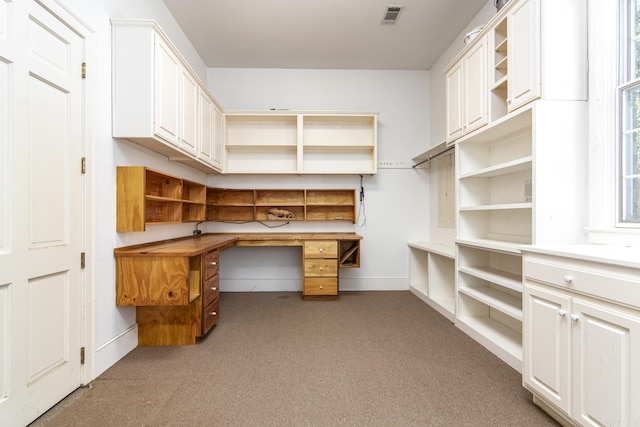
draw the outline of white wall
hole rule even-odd
[[[424,71],[299,70],[274,69],[214,69],[208,71],[209,89],[225,109],[349,110],[378,112],[378,158],[408,160],[425,149],[428,135],[428,91],[429,73]],[[407,240],[418,235],[425,236],[428,231],[428,184],[415,169],[380,169],[376,176],[364,176],[366,225],[359,227],[347,222],[293,223],[277,231],[354,231],[364,237],[361,248],[361,268],[340,270],[340,290],[391,289],[408,289],[408,261]],[[298,249],[264,249],[236,248],[221,255],[221,290],[301,290],[301,263]],[[208,185],[235,188],[359,188],[360,176],[210,176]],[[258,224],[233,225],[224,223],[208,223],[207,231],[239,231],[266,232],[270,230]]]

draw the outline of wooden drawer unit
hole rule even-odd
[[[219,275],[217,274],[205,281],[203,285],[203,289],[202,293],[203,295],[204,305],[207,306],[219,297]]]
[[[304,259],[304,277],[337,277],[337,259]]]
[[[213,302],[208,305],[203,309],[201,322],[202,326],[202,335],[204,335],[216,324],[219,317],[219,300],[217,297]]]
[[[304,252],[303,256],[305,259],[314,258],[322,258],[333,259],[337,258],[337,241],[304,241]]]
[[[216,249],[203,255],[203,268],[205,272],[204,278],[207,279],[218,273],[219,267],[219,253]]]
[[[337,299],[338,295],[338,241],[334,240],[327,240],[325,241],[305,241],[303,245],[303,299]]]
[[[304,284],[305,296],[336,296],[338,292],[338,282],[337,278],[320,278],[304,277]]]

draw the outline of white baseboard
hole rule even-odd
[[[97,348],[95,356],[94,369],[94,375],[92,379],[96,378],[138,346],[138,326],[135,324],[123,332],[106,343]]]
[[[220,279],[220,288],[222,292],[302,292],[302,282],[298,279],[268,279],[264,280],[256,279]],[[339,278],[339,287],[340,291],[364,291],[387,290],[392,291],[405,290],[409,290],[409,278]]]

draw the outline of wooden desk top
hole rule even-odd
[[[222,250],[237,246],[302,246],[303,242],[309,240],[361,240],[362,236],[352,233],[207,233],[197,236],[192,236],[117,248],[114,249],[114,256],[118,257],[173,256],[195,256],[216,249]]]

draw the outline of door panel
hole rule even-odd
[[[4,95],[0,106],[0,218],[0,426],[26,425],[81,385],[80,349],[82,345],[82,274],[79,257],[82,251],[83,211],[81,161],[82,153],[82,124],[83,87],[81,73],[85,44],[80,36],[35,0],[26,0],[8,3],[0,0],[0,91]]]
[[[640,377],[638,362],[640,358],[640,318],[627,315],[583,300],[575,299],[572,312],[578,316],[574,326],[573,341],[574,355],[574,390],[576,390],[573,401],[575,418],[584,425],[632,425],[634,420],[639,419],[640,409],[637,404],[640,400],[638,384],[634,384]]]

